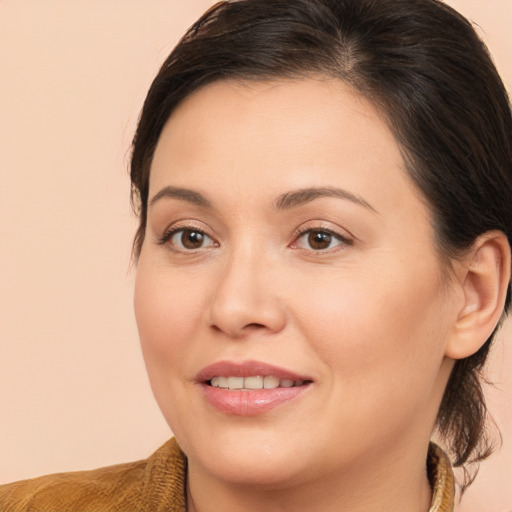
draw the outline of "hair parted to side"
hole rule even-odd
[[[175,108],[183,99],[202,86],[220,80],[273,80],[312,77],[341,79],[381,109],[401,148],[410,177],[425,197],[431,209],[441,259],[446,264],[469,248],[478,236],[489,230],[501,230],[512,242],[512,117],[508,96],[484,44],[464,17],[439,0],[235,0],[217,3],[193,25],[163,64],[147,95],[133,142],[131,167],[132,197],[140,222],[134,241],[134,257],[139,255],[145,236],[150,170],[153,154],[163,127]],[[476,354],[456,362],[438,414],[437,428],[453,458],[454,465],[466,467],[487,457],[492,447],[486,433],[487,412],[481,384],[483,367],[496,330]],[[504,315],[510,310],[511,292],[509,284]]]

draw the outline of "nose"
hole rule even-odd
[[[229,256],[218,276],[218,280],[214,289],[209,310],[209,320],[211,328],[221,332],[232,338],[243,338],[256,331],[262,334],[277,333],[284,328],[286,321],[286,311],[277,291],[279,287],[277,276],[278,268],[255,251],[248,250],[235,252]]]

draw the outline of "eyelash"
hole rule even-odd
[[[298,241],[313,233],[323,234],[327,235],[340,242],[339,245],[350,246],[354,245],[354,240],[331,229],[319,226],[314,227],[302,227],[298,229],[294,235],[294,239],[290,246],[295,249],[309,251],[313,253],[320,254],[330,253],[335,250],[339,246],[324,249],[302,248],[297,246]],[[165,230],[157,239],[157,244],[164,246],[177,234],[181,232],[191,232],[196,233],[211,240],[213,244],[206,247],[200,247],[196,249],[198,251],[212,246],[217,247],[219,244],[203,230],[191,225],[178,226]],[[176,252],[183,252],[194,253],[195,249],[180,249],[172,248]]]
[[[203,230],[191,225],[186,225],[184,226],[176,226],[172,228],[165,230],[156,240],[157,244],[163,246],[169,243],[170,240],[177,234],[181,232],[187,232],[187,231],[201,235],[209,239],[213,242],[215,246],[219,245]],[[195,252],[194,249],[172,249],[176,252]],[[205,249],[203,247],[199,247],[197,250]]]
[[[319,226],[314,227],[302,227],[298,229],[294,237],[294,240],[291,245],[295,248],[299,250],[307,250],[319,254],[324,254],[329,253],[335,250],[338,246],[332,248],[316,250],[311,248],[312,249],[306,249],[297,247],[297,241],[309,234],[316,233],[326,234],[330,236],[340,242],[340,245],[348,246],[352,246],[354,244],[354,240],[335,231],[331,229]]]

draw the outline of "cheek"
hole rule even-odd
[[[156,400],[168,424],[175,433],[180,432],[178,418],[185,416],[190,405],[187,399],[187,386],[194,373],[189,367],[190,359],[194,360],[197,356],[198,347],[194,344],[197,329],[201,322],[201,301],[204,301],[205,292],[197,284],[199,280],[180,275],[157,263],[145,261],[141,256],[137,271],[134,299],[134,306],[141,347],[151,387]]]
[[[328,395],[317,414],[331,414],[333,431],[325,435],[336,439],[336,432],[342,430],[346,439],[359,440],[361,432],[368,431],[368,425],[378,424],[381,428],[371,433],[376,443],[382,442],[386,434],[403,432],[414,418],[418,418],[418,429],[427,428],[431,420],[429,415],[438,405],[437,385],[443,358],[443,341],[446,333],[442,323],[442,299],[431,278],[411,286],[409,279],[389,279],[376,275],[354,276],[338,281],[325,281],[321,287],[310,285],[307,294],[294,316],[316,355],[322,362],[322,373]]]
[[[193,337],[193,333],[200,322],[201,308],[197,306],[202,299],[196,287],[193,286],[194,279],[185,279],[155,264],[151,264],[141,260],[138,267],[135,288],[134,303],[135,313],[142,349],[151,378],[151,372],[162,364],[180,360]]]
[[[344,384],[365,381],[365,387],[387,383],[399,386],[405,394],[408,390],[403,385],[403,378],[412,380],[434,379],[443,358],[443,345],[447,332],[447,323],[443,323],[443,310],[445,303],[442,293],[435,282],[435,271],[408,276],[402,267],[396,274],[386,276],[377,271],[371,274],[346,276],[338,281],[333,279],[312,283],[295,316],[310,342],[314,344],[323,361]]]

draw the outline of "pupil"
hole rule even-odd
[[[189,249],[193,249],[201,247],[204,237],[202,233],[194,231],[184,231],[182,235],[182,242],[183,246]]]
[[[310,245],[313,249],[324,249],[328,248],[331,242],[331,235],[324,232],[320,232],[316,231],[309,234],[308,241]]]

